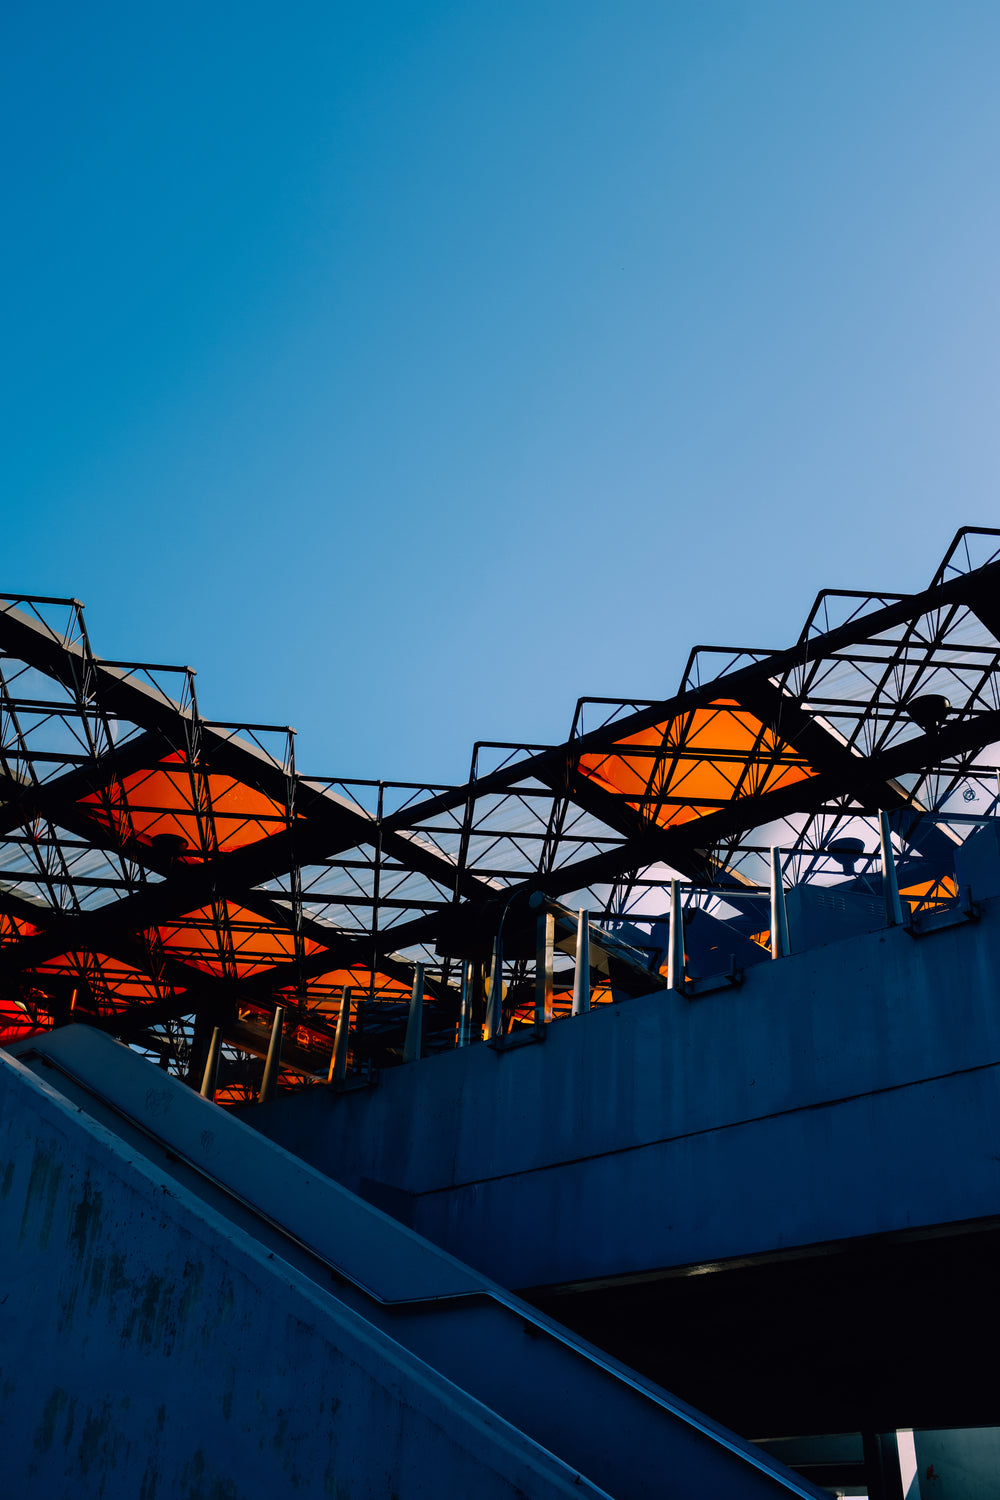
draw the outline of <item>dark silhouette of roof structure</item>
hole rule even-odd
[[[663,983],[665,885],[680,881],[693,968],[767,958],[769,849],[779,845],[791,880],[874,890],[879,862],[878,813],[887,812],[898,849],[900,888],[911,913],[958,900],[952,858],[973,824],[997,812],[1000,759],[1000,531],[963,528],[926,589],[917,594],[832,590],[819,594],[795,643],[786,649],[696,647],[674,696],[652,700],[580,699],[563,744],[477,743],[465,784],[440,786],[304,775],[297,770],[291,729],[206,719],[190,668],[104,660],[93,652],[77,600],[0,595],[0,1015],[1,1041],[82,1019],[157,1057],[166,1069],[196,1078],[212,1028],[220,1027],[225,1051],[220,1098],[246,1099],[256,1087],[274,1008],[285,1007],[284,1082],[294,1086],[325,1076],[345,987],[356,1004],[352,1067],[396,1060],[416,964],[424,965],[424,1047],[454,1046],[463,975],[482,967],[503,918],[508,981],[501,1030],[522,1024],[531,950],[528,897],[584,909],[609,938],[600,1003]],[[566,996],[567,953],[556,976],[557,1013]]]

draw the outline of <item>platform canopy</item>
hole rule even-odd
[[[654,987],[660,980],[668,881],[676,879],[705,951],[767,953],[769,849],[780,846],[789,880],[866,889],[876,877],[879,810],[889,812],[905,899],[914,907],[954,899],[954,851],[981,819],[996,815],[1000,719],[1000,532],[961,530],[926,591],[916,594],[824,590],[790,649],[696,647],[674,696],[647,700],[581,699],[561,745],[477,744],[466,784],[440,786],[308,776],[296,770],[292,730],[206,719],[190,668],[103,660],[92,651],[78,601],[0,595],[0,1040],[83,1018],[156,1055],[169,1070],[193,1073],[205,1036],[218,1024],[225,1035],[233,1091],[250,1090],[275,1005],[285,1006],[290,1023],[283,1058],[289,1081],[324,1076],[345,986],[355,1000],[355,1054],[384,1063],[396,1057],[415,963],[425,964],[425,1046],[453,1046],[463,966],[479,965],[504,911],[510,932],[506,1022],[516,1026],[526,966],[527,897],[535,891],[590,918],[634,953],[632,963],[605,964],[603,999],[636,992],[636,952]],[[568,954],[557,971],[557,995],[567,991]]]

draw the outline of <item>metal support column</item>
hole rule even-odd
[[[683,994],[685,981],[684,942],[684,929],[679,880],[670,880],[670,910],[668,966],[668,988]]]
[[[536,930],[535,1002],[534,1009],[536,1026],[547,1024],[553,1019],[553,962],[555,927],[555,919],[553,913],[543,912],[537,917]]]
[[[577,1015],[589,1011],[591,1004],[589,920],[589,910],[579,909],[578,914],[576,949],[576,964],[574,980],[572,1014]]]
[[[894,856],[891,840],[891,833],[887,811],[882,810],[879,814],[883,892],[886,918],[888,926],[902,926],[904,921]]]
[[[784,886],[782,853],[778,847],[772,847],[771,854],[770,889],[771,911],[771,958],[778,959],[790,955],[790,943]]]
[[[259,1103],[269,1102],[275,1096],[279,1072],[285,1010],[284,1006],[276,1006],[268,1051],[258,1098]]]
[[[489,992],[486,1000],[485,1037],[490,1042],[502,1032],[503,991],[501,935],[499,931],[494,943],[492,964],[489,982]]]
[[[481,961],[473,960],[470,965],[471,976],[470,1007],[470,1040],[481,1041],[484,1036],[486,1016],[486,1003],[484,965]]]
[[[865,1431],[862,1435],[866,1483],[870,1500],[904,1500],[896,1432],[880,1433]]]
[[[342,990],[341,1004],[336,1027],[333,1053],[331,1059],[328,1081],[332,1083],[342,1083],[346,1078],[349,1037],[352,1007],[352,997],[351,986],[344,986]]]
[[[474,967],[472,961],[462,961],[461,978],[461,999],[457,1043],[460,1048],[469,1045],[471,1037],[471,1022],[474,982]]]
[[[195,1012],[186,1079],[187,1084],[194,1089],[200,1088],[213,1030],[213,1023],[206,1011],[200,1010]]]
[[[407,1063],[419,1060],[421,1055],[424,987],[424,975],[425,967],[423,963],[415,963],[414,974],[403,1051],[403,1062]]]
[[[215,1027],[212,1034],[207,1059],[200,1091],[201,1096],[214,1101],[217,1085],[222,1033],[220,1027]]]

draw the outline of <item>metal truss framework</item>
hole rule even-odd
[[[680,879],[694,968],[738,948],[765,958],[770,847],[780,845],[791,880],[865,890],[877,877],[879,810],[889,811],[905,897],[914,909],[954,898],[954,852],[978,821],[996,815],[1000,730],[1000,531],[961,530],[927,590],[911,595],[830,590],[819,595],[795,645],[783,651],[696,647],[673,698],[644,701],[581,699],[567,741],[555,746],[478,743],[462,787],[308,777],[296,772],[292,731],[271,726],[220,724],[201,717],[191,669],[103,660],[92,652],[78,601],[0,595],[0,1040],[83,1018],[156,1055],[164,1067],[196,1077],[207,1034],[218,1024],[226,1041],[222,1096],[251,1097],[275,1005],[291,1015],[283,1057],[288,1082],[324,1077],[345,986],[356,1000],[352,1066],[397,1058],[415,962],[425,964],[425,1047],[454,1045],[462,968],[481,1007],[483,958],[505,910],[513,912],[504,1027],[515,1026],[526,986],[526,950],[516,928],[532,891],[581,909],[645,954],[652,986],[659,983],[669,880]],[[557,954],[557,1013],[572,984],[572,959]],[[598,998],[619,997],[612,970]]]

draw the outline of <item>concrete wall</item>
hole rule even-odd
[[[979,921],[913,938],[900,928],[865,934],[750,970],[743,986],[690,1000],[667,992],[553,1023],[543,1044],[499,1052],[481,1045],[384,1073],[375,1090],[339,1096],[322,1089],[245,1111],[244,1119],[512,1288],[561,1284],[990,1216],[1000,1212],[1000,902],[992,900]]]
[[[11,1059],[0,1054],[0,1494],[42,1500],[121,1500],[270,1500],[300,1493],[349,1500],[475,1495],[507,1500],[602,1493],[258,1244]]]
[[[913,1432],[916,1463],[916,1473],[913,1486],[907,1495],[907,1500],[995,1500],[1000,1491],[1000,1428],[974,1428]]]

